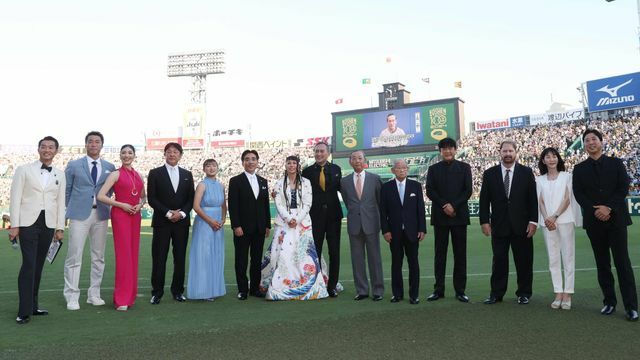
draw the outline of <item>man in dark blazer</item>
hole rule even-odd
[[[532,239],[536,231],[538,216],[538,207],[535,178],[531,169],[516,162],[517,156],[517,147],[514,141],[507,140],[500,143],[500,151],[501,163],[484,171],[480,197],[480,222],[483,233],[487,236],[491,236],[493,255],[493,260],[491,280],[491,293],[484,303],[489,304],[501,302],[507,289],[509,266],[509,247],[512,251],[517,273],[517,281],[518,287],[516,293],[518,303],[524,305],[528,304],[532,293],[533,271],[533,246]]]
[[[315,163],[302,171],[302,175],[311,182],[313,194],[312,206],[310,212],[312,223],[312,231],[317,253],[320,261],[325,237],[328,244],[329,266],[327,290],[330,297],[338,297],[336,287],[339,275],[340,257],[340,237],[343,214],[341,205],[338,196],[342,175],[340,167],[328,161],[329,154],[329,145],[324,142],[320,142],[315,145],[314,150]]]
[[[598,279],[604,298],[601,314],[608,315],[614,313],[617,302],[615,291],[615,281],[611,270],[610,253],[613,258],[617,272],[620,290],[625,308],[627,320],[638,321],[638,302],[634,274],[628,252],[627,226],[632,224],[627,208],[625,198],[628,193],[630,180],[623,162],[618,158],[603,155],[602,146],[602,135],[598,130],[588,129],[583,134],[583,142],[589,158],[575,166],[573,174],[573,187],[574,195],[583,212],[583,226],[586,231],[591,243],[597,267]]]
[[[470,165],[455,159],[457,146],[456,141],[450,138],[446,138],[439,141],[438,146],[442,157],[441,161],[428,168],[426,189],[427,197],[432,201],[431,212],[431,224],[434,228],[434,263],[435,277],[434,292],[428,297],[426,301],[434,301],[444,297],[445,289],[445,275],[449,232],[451,235],[451,241],[454,257],[453,284],[457,300],[467,303],[469,299],[465,293],[467,277],[466,257],[467,235],[467,227],[470,223],[468,201],[472,193],[472,177]]]
[[[58,151],[59,143],[55,138],[48,136],[40,140],[38,144],[39,161],[17,167],[13,176],[10,193],[10,215],[11,227],[8,231],[10,240],[19,240],[22,257],[22,264],[18,277],[18,285],[19,307],[16,323],[21,325],[29,322],[31,315],[37,316],[48,315],[48,311],[40,308],[38,299],[39,287],[44,264],[52,239],[59,241],[64,237],[65,215],[65,194],[66,180],[63,172],[52,166],[53,160]]]
[[[231,178],[229,182],[228,201],[229,216],[234,234],[235,262],[235,269],[238,292],[237,299],[246,300],[248,294],[253,296],[264,297],[264,294],[259,291],[259,287],[261,276],[261,263],[265,238],[269,236],[271,225],[271,218],[269,204],[268,181],[255,173],[258,165],[259,156],[256,150],[245,150],[241,156],[244,172]],[[246,274],[249,254],[250,258],[249,279]]]
[[[171,142],[164,147],[165,165],[151,170],[148,175],[147,190],[148,203],[153,209],[152,226],[153,230],[152,243],[152,273],[151,277],[152,291],[151,304],[159,304],[164,292],[164,285],[168,253],[171,243],[173,246],[174,271],[171,286],[171,290],[174,300],[181,302],[187,301],[184,295],[185,260],[190,224],[190,213],[192,209],[194,197],[194,180],[191,172],[177,166],[183,154],[182,145]]]
[[[380,207],[381,227],[384,238],[390,245],[392,256],[392,275],[391,279],[393,295],[390,302],[396,303],[402,300],[404,295],[403,286],[402,265],[406,254],[409,267],[409,290],[410,304],[419,304],[419,282],[420,276],[419,272],[418,249],[419,242],[423,240],[426,233],[425,205],[421,183],[407,178],[408,167],[405,161],[401,159],[395,159],[392,170],[396,178],[382,185],[380,197]]]
[[[369,297],[369,282],[367,276],[367,268],[365,262],[365,253],[371,277],[371,285],[372,301],[382,301],[384,290],[384,282],[380,249],[380,224],[379,203],[380,191],[382,183],[379,176],[373,173],[365,171],[366,159],[363,151],[353,151],[350,156],[349,162],[354,172],[342,178],[340,187],[343,200],[347,209],[347,228],[349,236],[353,274],[356,291],[355,300],[361,300]]]

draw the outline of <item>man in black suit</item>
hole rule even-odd
[[[190,224],[190,213],[193,205],[194,193],[194,180],[191,172],[177,166],[183,154],[182,146],[178,143],[170,142],[164,147],[165,165],[151,170],[148,175],[147,194],[149,204],[153,209],[152,226],[153,230],[152,243],[152,273],[151,277],[152,291],[151,304],[159,304],[164,292],[164,285],[168,253],[171,243],[173,246],[174,271],[171,286],[171,290],[174,300],[181,302],[187,301],[184,295],[185,260]]]
[[[457,147],[456,141],[450,138],[446,138],[439,141],[438,147],[443,160],[428,168],[426,189],[428,198],[432,201],[431,212],[431,224],[434,228],[434,263],[435,277],[434,292],[428,297],[426,301],[434,301],[444,297],[445,283],[445,274],[449,236],[450,232],[454,258],[453,283],[457,301],[466,302],[470,301],[465,293],[467,277],[466,261],[467,227],[470,223],[468,201],[472,193],[472,177],[470,165],[455,159]]]
[[[533,270],[533,246],[532,239],[536,231],[538,218],[538,209],[535,179],[531,169],[516,162],[517,156],[517,147],[514,141],[506,140],[500,144],[501,163],[484,171],[480,197],[480,222],[483,233],[487,236],[491,236],[493,255],[490,296],[484,301],[485,305],[501,302],[507,289],[509,265],[509,248],[511,247],[516,268],[518,288],[516,292],[518,304],[527,305],[532,294]]]
[[[392,256],[392,303],[397,303],[403,299],[403,286],[402,265],[406,254],[409,267],[409,290],[410,304],[418,304],[419,284],[420,275],[419,271],[418,252],[419,242],[423,240],[426,233],[425,205],[421,183],[407,178],[408,167],[405,161],[401,159],[395,159],[392,170],[396,178],[382,185],[380,196],[380,206],[381,228],[384,238],[390,245]]]
[[[312,206],[310,210],[310,215],[312,222],[312,231],[317,253],[320,261],[325,237],[328,245],[329,261],[329,269],[327,289],[330,297],[338,297],[336,287],[339,275],[340,255],[340,238],[343,213],[338,196],[342,176],[340,167],[328,161],[329,153],[329,145],[324,142],[318,142],[314,148],[314,155],[316,162],[303,170],[302,175],[310,181],[312,185],[313,195]]]
[[[591,243],[597,267],[598,281],[604,296],[601,314],[608,315],[614,313],[617,302],[614,285],[615,280],[611,271],[610,252],[613,258],[616,268],[627,319],[631,321],[638,321],[638,304],[634,273],[629,257],[627,239],[627,226],[632,224],[627,208],[625,198],[628,193],[630,180],[623,162],[618,158],[603,155],[602,146],[602,135],[598,130],[588,129],[583,134],[583,142],[589,158],[575,166],[573,174],[573,187],[574,195],[583,212],[583,226],[586,231]]]
[[[271,218],[269,204],[268,181],[255,173],[258,165],[259,156],[256,150],[245,150],[241,156],[244,172],[231,178],[229,182],[228,201],[229,216],[234,234],[235,262],[235,269],[239,300],[246,300],[248,294],[259,297],[265,297],[259,290],[261,275],[261,263],[265,238],[269,236],[271,225]],[[249,254],[250,256],[250,284],[246,274]]]

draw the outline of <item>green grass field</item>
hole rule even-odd
[[[34,318],[28,325],[19,326],[14,323],[18,305],[17,275],[21,260],[20,253],[3,242],[0,253],[0,358],[26,359],[31,358],[185,358],[189,359],[212,358],[314,358],[323,359],[398,358],[484,359],[584,358],[637,359],[640,354],[640,324],[625,321],[620,298],[618,312],[611,317],[600,316],[601,294],[597,284],[593,255],[584,231],[578,230],[576,245],[576,290],[571,311],[551,310],[549,304],[553,298],[545,248],[541,232],[535,236],[534,293],[530,306],[522,306],[515,303],[515,273],[511,275],[509,289],[504,302],[491,306],[481,304],[489,291],[489,276],[491,265],[490,240],[481,235],[478,224],[470,225],[468,245],[468,293],[472,301],[468,304],[459,303],[453,297],[451,278],[447,279],[447,297],[434,303],[424,301],[433,287],[433,238],[430,232],[420,248],[421,276],[420,304],[390,303],[390,259],[388,246],[383,242],[382,248],[386,286],[385,301],[353,301],[354,291],[347,234],[342,235],[341,281],[346,289],[338,298],[306,302],[269,302],[254,297],[242,302],[235,299],[236,289],[233,268],[233,246],[230,230],[226,231],[226,267],[227,296],[212,302],[177,303],[167,296],[158,307],[150,305],[151,239],[149,227],[145,227],[141,243],[139,302],[126,313],[114,311],[111,301],[114,275],[113,244],[109,240],[102,296],[107,302],[107,306],[95,307],[85,303],[89,269],[88,246],[85,251],[81,282],[82,293],[80,311],[68,311],[62,294],[65,247],[53,265],[46,263],[40,292],[40,305],[50,311],[50,316]],[[637,279],[640,274],[640,224],[630,227],[629,248]],[[167,284],[171,282],[171,264],[169,260]],[[446,264],[450,275],[453,262]]]

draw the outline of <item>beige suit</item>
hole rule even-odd
[[[65,175],[60,169],[53,168],[47,184],[43,187],[41,181],[41,164],[39,160],[35,162],[18,167],[14,174],[11,189],[10,212],[11,223],[12,227],[26,227],[34,224],[43,209],[45,210],[45,221],[48,228],[64,230],[65,221]]]

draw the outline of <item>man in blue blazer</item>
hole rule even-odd
[[[69,233],[68,250],[64,268],[64,287],[63,294],[67,303],[67,310],[78,310],[80,293],[79,282],[84,247],[88,235],[90,239],[91,262],[90,285],[88,291],[87,303],[97,306],[105,305],[105,301],[101,298],[100,289],[105,263],[104,258],[110,206],[96,201],[96,196],[108,175],[116,169],[114,165],[100,158],[100,154],[104,141],[103,135],[97,131],[91,131],[85,137],[86,156],[69,162],[65,170],[66,186],[65,196],[66,212],[66,217],[69,221]]]
[[[380,205],[381,227],[384,238],[390,245],[392,256],[392,290],[393,296],[390,301],[395,304],[403,299],[403,286],[402,267],[405,253],[409,266],[409,290],[410,304],[418,304],[419,284],[420,276],[419,272],[418,251],[419,244],[424,238],[426,231],[425,207],[422,186],[419,182],[407,178],[408,167],[405,161],[401,159],[396,159],[393,164],[392,171],[396,178],[382,185],[380,196]]]

